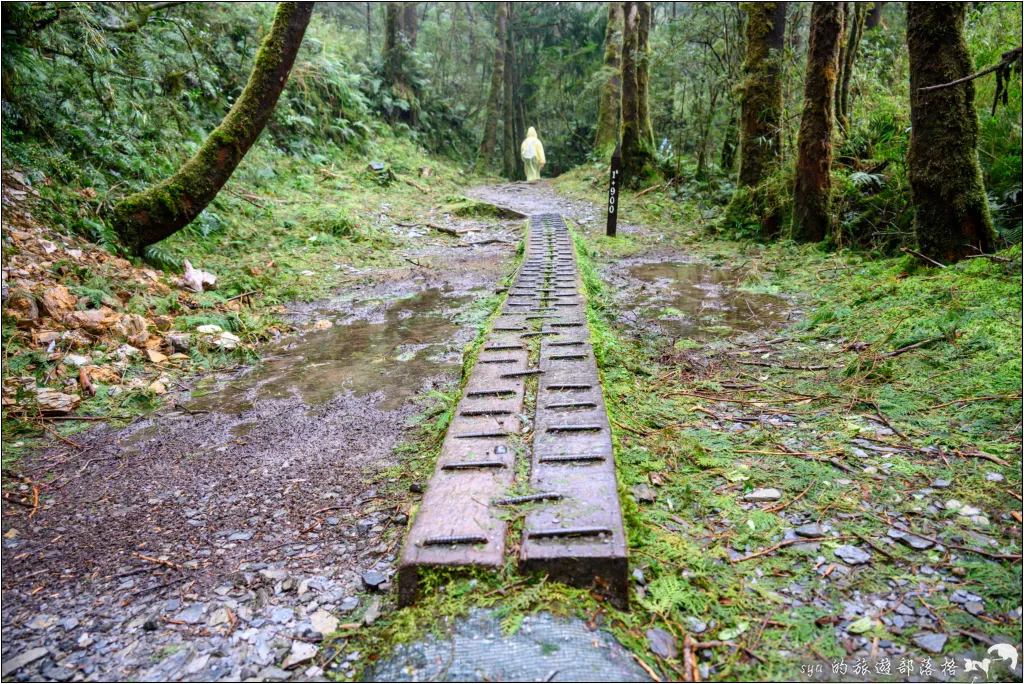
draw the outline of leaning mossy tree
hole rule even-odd
[[[834,108],[840,47],[843,31],[843,11],[841,2],[814,2],[811,12],[804,97],[798,139],[798,153],[794,193],[793,234],[795,239],[815,242],[822,241],[831,231],[832,219],[830,199],[831,186],[830,175],[833,152],[832,140],[835,116]]]
[[[622,2],[608,2],[604,58],[602,75],[604,79],[600,96],[595,147],[595,152],[603,156],[609,156],[616,145],[618,136],[621,83],[620,57],[623,33]]]
[[[930,3],[907,3],[907,36],[910,65],[911,137],[908,155],[908,173],[915,211],[914,226],[919,248],[930,257],[954,262],[972,254],[990,252],[994,245],[995,239],[978,156],[979,123],[975,105],[975,88],[972,80],[953,83],[970,75],[974,66],[963,34],[967,4],[958,2],[934,2]]]
[[[763,197],[764,189],[759,187],[779,165],[781,141],[782,92],[781,76],[787,6],[786,2],[749,2],[741,4],[747,16],[745,61],[743,67],[743,79],[738,88],[741,111],[740,120],[740,170],[738,176],[738,188],[727,212],[727,220],[732,223],[745,223],[752,219],[761,223],[761,233],[767,237],[777,232],[780,219],[774,204]]]
[[[640,86],[646,83],[647,77],[640,78],[638,72],[641,67],[646,68],[648,61],[640,58],[641,43],[640,22],[643,17],[639,2],[623,2],[624,28],[622,59],[621,127],[620,132],[623,184],[635,186],[656,173],[654,151],[647,121],[642,115],[641,100]]]
[[[209,135],[196,155],[172,176],[142,192],[123,198],[112,210],[109,221],[126,247],[138,255],[147,247],[172,235],[192,222],[214,199],[260,134],[271,116],[288,77],[311,16],[314,2],[283,2],[278,4],[272,28],[260,46],[245,89],[218,127]]]

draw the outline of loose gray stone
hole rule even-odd
[[[366,626],[372,626],[380,616],[381,612],[381,606],[380,599],[374,599],[368,607],[363,617],[363,621]]]
[[[24,652],[3,662],[0,666],[0,676],[6,677],[23,667],[47,655],[47,648],[39,647]]]
[[[782,493],[778,489],[772,488],[757,488],[743,496],[743,500],[750,502],[766,502],[777,501],[782,497]]]
[[[984,606],[982,603],[975,601],[970,601],[964,604],[964,609],[973,616],[977,616],[983,614],[985,611]]]
[[[951,484],[948,480],[938,479],[931,483],[931,487],[939,489],[948,488]]]
[[[278,667],[267,667],[260,671],[258,678],[268,682],[280,682],[288,680],[292,674]]]
[[[675,638],[671,635],[663,630],[658,628],[647,629],[646,635],[649,647],[652,653],[666,659],[677,659],[679,654]]]
[[[706,631],[708,627],[707,623],[693,616],[689,616],[684,619],[692,634],[700,634]]]
[[[948,635],[937,633],[923,633],[913,638],[913,643],[923,650],[927,651],[934,654],[940,654],[942,653],[948,639]]]
[[[848,545],[838,547],[834,550],[834,554],[848,563],[854,565],[864,564],[871,561],[871,554],[857,547]]]
[[[812,524],[806,524],[796,528],[794,531],[798,536],[806,538],[815,538],[824,536],[824,531],[819,524],[810,523]]]
[[[27,625],[30,629],[43,630],[49,628],[57,622],[57,617],[50,615],[37,615],[28,622]]]
[[[201,603],[196,603],[188,607],[176,615],[176,619],[187,624],[197,624],[203,621],[203,617],[206,610],[206,605]]]
[[[264,569],[259,571],[259,574],[265,579],[272,582],[280,581],[287,577],[287,571],[280,569]]]
[[[295,668],[315,657],[318,649],[313,644],[297,641],[293,641],[290,652],[283,664],[283,668],[287,670]]]
[[[639,503],[646,503],[648,504],[656,502],[656,495],[649,485],[645,483],[641,483],[632,487],[631,491],[635,500]]]
[[[281,607],[276,609],[271,613],[270,620],[278,624],[284,624],[290,621],[294,616],[294,610],[290,608]]]
[[[912,534],[904,532],[895,528],[891,528],[887,533],[887,536],[915,550],[925,550],[934,546],[934,542]]]
[[[252,532],[237,532],[228,536],[228,541],[244,541],[248,540],[252,538],[253,534]]]
[[[345,597],[340,604],[339,609],[342,612],[350,612],[356,608],[359,604],[359,599],[355,597]]]
[[[368,587],[376,589],[381,585],[386,582],[386,578],[382,573],[372,570],[362,573],[362,580]]]

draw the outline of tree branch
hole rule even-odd
[[[133,19],[127,23],[109,24],[111,23],[102,23],[98,26],[104,30],[112,32],[137,32],[147,23],[151,15],[162,10],[186,3],[178,1],[172,1],[170,2],[154,2],[143,5],[136,11]]]
[[[918,88],[919,92],[923,92],[947,88],[977,79],[988,74],[1005,68],[1013,62],[1021,59],[1023,45],[1004,53],[1000,62],[985,68],[973,74],[947,83]]]

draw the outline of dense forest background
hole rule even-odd
[[[273,3],[4,3],[3,106],[4,166],[30,170],[62,223],[112,246],[117,242],[100,217],[115,199],[167,177],[194,153],[243,90],[258,46],[274,17]],[[240,170],[250,182],[271,184],[285,172],[280,160],[323,168],[339,160],[370,159],[398,140],[458,163],[466,171],[514,174],[502,163],[507,142],[498,134],[496,152],[478,164],[494,68],[499,3],[326,3],[317,5],[284,93],[267,128]],[[697,199],[711,207],[727,203],[736,188],[738,85],[742,77],[746,12],[739,3],[664,3],[651,3],[650,110],[660,177],[674,200]],[[911,129],[905,6],[891,3],[859,3],[863,27],[848,77],[848,126],[837,136],[832,191],[841,229],[834,239],[841,245],[859,244],[892,252],[912,239],[912,212],[906,162]],[[508,10],[506,47],[515,51],[504,79],[513,84],[514,109],[527,126],[536,125],[549,153],[546,175],[557,175],[584,163],[606,163],[608,150],[595,146],[602,88],[610,76],[605,61],[607,3],[511,3]],[[1021,89],[1015,81],[1003,102],[996,103],[997,78],[990,76],[975,80],[981,129],[980,158],[993,219],[1002,246],[1021,241]],[[768,182],[769,200],[788,221],[802,99],[811,3],[788,3],[782,78],[783,102],[779,140],[782,163]],[[1021,6],[1010,3],[970,3],[966,24],[966,39],[977,68],[994,63],[1020,39]],[[217,202],[189,228],[192,240],[201,240],[232,220]],[[399,14],[398,74],[388,60],[388,5]],[[758,221],[730,220],[718,226],[734,237],[759,237]],[[172,251],[156,247],[150,256],[175,262]],[[388,162],[403,164],[392,149]]]

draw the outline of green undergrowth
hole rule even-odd
[[[855,252],[828,253],[786,242],[769,245],[729,243],[668,220],[656,224],[666,252],[746,271],[742,291],[792,296],[805,317],[785,328],[749,338],[734,334],[728,341],[670,340],[628,330],[617,318],[613,295],[603,284],[594,263],[652,251],[650,230],[615,239],[578,232],[577,241],[591,305],[591,328],[613,431],[631,564],[643,572],[647,583],[634,594],[633,615],[682,639],[732,641],[736,646],[713,649],[713,679],[791,679],[801,660],[846,656],[831,624],[847,601],[870,605],[870,597],[925,587],[922,597],[944,620],[934,628],[951,636],[947,654],[978,646],[958,630],[1021,641],[1020,623],[1013,616],[1021,603],[1020,530],[1021,414],[1021,251],[1019,245],[988,259],[972,259],[942,270],[923,266],[910,257],[882,258]],[[781,542],[784,529],[815,521],[831,526],[838,539],[824,541],[816,552],[787,548],[737,561]],[[885,539],[893,520],[914,532],[981,551],[957,550],[957,560],[935,550],[915,551]],[[680,663],[653,657],[641,630],[618,637],[666,677],[681,677]],[[831,551],[845,543],[870,551],[875,559],[846,577],[827,569],[842,562]],[[912,639],[922,628],[891,629],[870,618],[867,634],[914,649]],[[743,493],[768,486],[782,491],[781,510],[740,503]],[[986,613],[976,618],[948,599],[955,587],[983,596]],[[982,518],[929,507],[930,501],[952,499],[981,509]],[[633,486],[652,486],[657,502],[634,504]],[[747,423],[712,422],[708,413],[747,419]],[[709,626],[699,637],[693,630],[693,619]],[[951,482],[947,489],[927,489],[937,479]],[[889,453],[872,451],[863,444],[895,449]],[[863,537],[891,555],[873,550]]]

